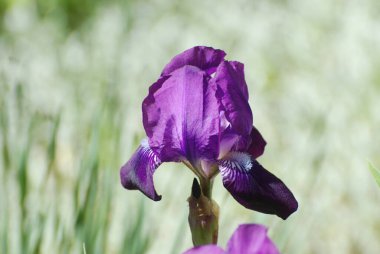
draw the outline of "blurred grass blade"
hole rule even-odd
[[[184,238],[185,232],[187,229],[186,224],[187,226],[187,215],[186,212],[181,220],[181,223],[178,223],[178,228],[177,230],[175,239],[171,248],[171,252],[169,253],[174,254],[179,253],[179,250],[183,242]]]
[[[145,220],[146,211],[145,208],[144,200],[140,200],[134,220],[130,221],[131,222],[127,227],[124,237],[122,250],[128,250],[128,254],[136,254],[145,253],[148,249],[151,243],[152,237],[151,233],[155,230],[150,229],[150,232],[144,232]]]
[[[54,161],[55,161],[56,155],[57,138],[57,134],[59,129],[61,117],[61,113],[59,113],[54,117],[52,129],[47,149],[47,150],[48,170],[50,171],[52,169]]]
[[[375,180],[379,187],[380,187],[380,170],[376,168],[371,164],[369,164],[369,168]]]
[[[8,116],[6,111],[4,110],[5,111],[0,111],[0,126],[2,142],[2,152],[4,169],[9,171],[10,163],[9,143],[8,141],[9,137],[7,136],[9,135],[8,130],[9,123],[8,122]],[[2,104],[0,104],[0,107],[2,108],[6,107]]]

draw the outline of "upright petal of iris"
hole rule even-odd
[[[224,130],[223,128],[222,130],[221,136],[222,144],[225,139],[231,139],[231,137],[235,137],[234,146],[230,148],[237,150],[244,150],[250,144],[250,134],[252,127],[252,112],[248,102],[248,91],[244,76],[244,65],[238,62],[223,61],[218,67],[216,71],[215,76],[210,82],[213,83],[217,86],[217,91],[216,95],[220,103],[220,109],[227,123]]]
[[[226,54],[223,50],[215,49],[210,47],[200,46],[196,46],[185,51],[179,54],[172,59],[164,68],[162,72],[161,76],[165,76],[180,68],[187,65],[190,66],[195,66],[209,74],[213,73],[222,61],[223,61]]]
[[[219,115],[219,106],[215,94],[216,87],[208,84],[208,74],[195,66],[186,65],[173,71],[165,81],[156,83],[150,90],[148,97],[143,101],[143,119],[144,127],[148,136],[150,147],[158,154],[162,161],[188,161],[195,167],[201,167],[201,160],[213,160],[218,156],[219,148],[219,128],[220,124]]]

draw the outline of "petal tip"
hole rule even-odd
[[[156,193],[156,196],[151,200],[156,201],[160,201],[162,199],[162,195],[157,195]]]
[[[147,143],[147,140],[143,140],[140,145],[132,156],[120,169],[120,180],[121,184],[125,189],[132,190],[139,190],[145,195],[149,198],[155,201],[161,200],[161,195],[158,195],[155,189],[153,179],[153,175],[158,166],[161,164],[160,158],[152,151]]]
[[[239,203],[248,209],[263,213],[276,215],[285,220],[298,209],[298,203],[293,194],[281,180],[261,166],[256,160],[253,160],[248,163],[240,158],[240,154],[232,153],[230,157],[225,161],[221,161],[219,168],[221,172],[223,183],[225,187]],[[245,156],[249,156],[247,153]]]
[[[290,203],[292,204],[289,204],[288,209],[287,211],[279,213],[276,215],[278,216],[282,219],[285,220],[289,218],[290,216],[291,215],[297,211],[298,209],[298,204],[297,200],[296,200],[293,195],[294,200],[291,200]]]
[[[206,46],[195,46],[195,47],[188,49],[177,55],[167,64],[161,74],[161,76],[165,76],[178,69],[186,65],[192,65],[197,67],[205,71],[216,68],[224,59],[226,53],[222,50]]]

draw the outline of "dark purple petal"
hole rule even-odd
[[[235,84],[239,89],[243,95],[246,101],[247,100],[248,102],[249,97],[248,88],[245,79],[244,68],[244,64],[237,61],[224,61],[225,67],[232,67],[233,71],[230,69],[228,70],[229,74],[229,77],[233,79],[233,81]]]
[[[198,46],[187,50],[180,54],[174,57],[165,67],[161,75],[162,76],[168,75],[174,71],[186,65],[196,66],[200,69],[205,71],[209,74],[215,71],[217,67],[223,60],[226,55],[224,51],[218,49],[214,49],[210,47]]]
[[[228,124],[224,125],[228,134],[235,133],[238,137],[236,145],[236,150],[245,150],[249,144],[252,125],[252,112],[248,102],[248,91],[244,76],[244,65],[238,62],[233,62],[223,61],[218,67],[214,78],[209,81],[217,85],[217,97],[221,104],[220,110],[221,110]],[[222,138],[223,140],[223,133]]]
[[[205,245],[203,246],[197,247],[191,248],[193,249],[188,250],[182,254],[225,254],[224,250],[215,245]]]
[[[161,163],[161,161],[157,155],[151,150],[148,144],[147,140],[144,140],[132,156],[130,160],[120,169],[120,176],[122,185],[127,189],[132,190],[139,190],[145,194],[148,197],[155,201],[159,201],[161,198],[161,196],[157,194],[155,188],[154,189],[153,176],[154,172]]]
[[[255,159],[262,155],[264,152],[265,147],[267,143],[266,142],[258,130],[253,126],[250,136],[251,138],[251,143],[249,147],[247,152]]]
[[[213,160],[217,158],[219,151],[219,127],[220,123],[219,114],[219,105],[215,95],[216,87],[208,84],[208,75],[203,71],[196,67],[187,65],[171,73],[170,77],[163,77],[157,83],[153,84],[146,99],[143,101],[143,119],[144,127],[149,138],[149,143],[152,149],[158,154],[162,161],[177,161],[186,159],[192,163],[199,163],[199,159]]]
[[[260,212],[270,214],[275,214],[283,219],[285,219],[291,214],[297,210],[298,204],[295,198],[291,192],[282,181],[262,167],[256,160],[252,160],[248,154],[236,152],[230,152],[224,159],[219,161],[219,167],[222,177],[224,186],[238,202],[247,208]]]
[[[267,230],[264,226],[256,224],[246,224],[244,225],[240,225],[234,233],[230,239],[227,246],[227,254],[240,254],[244,253],[249,254],[281,254],[276,247],[267,235]]]

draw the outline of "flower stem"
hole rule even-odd
[[[207,198],[211,200],[212,196],[212,189],[213,181],[209,179],[204,178],[200,178],[200,185],[202,192],[203,195],[207,197]]]

